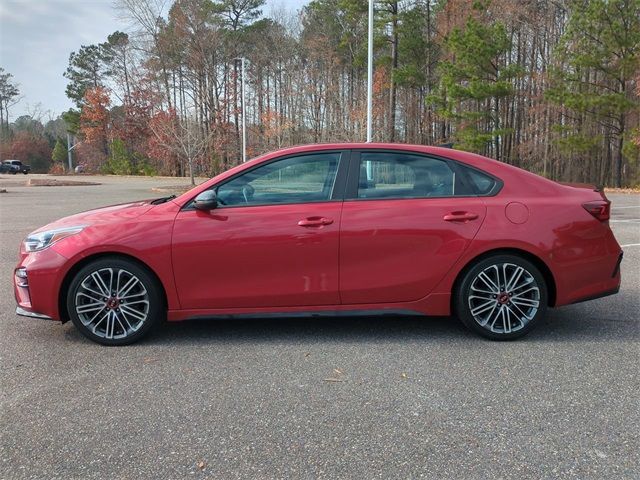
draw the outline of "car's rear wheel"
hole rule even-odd
[[[527,260],[515,255],[495,255],[479,261],[466,271],[455,292],[455,310],[457,315],[468,328],[488,338],[496,340],[509,340],[523,336],[536,326],[546,312],[547,300],[547,287],[543,276],[537,267]]]
[[[137,341],[149,333],[161,320],[164,314],[164,309],[160,287],[154,277],[144,268],[132,261],[114,257],[105,257],[85,266],[74,276],[67,293],[67,307],[71,320],[81,333],[93,341],[106,345],[126,345]]]

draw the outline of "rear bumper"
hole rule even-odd
[[[559,295],[556,306],[578,303],[608,296],[618,293],[621,285],[621,265],[623,254],[620,250],[618,253],[595,261],[582,263],[578,268],[566,269],[562,272],[564,289],[563,295]]]
[[[607,291],[606,291],[591,295],[587,297],[581,298],[572,302],[574,304],[597,299],[613,295],[619,293],[620,288],[619,286],[611,290]]]
[[[623,258],[624,253],[621,251],[618,257],[618,259],[614,269],[611,276],[613,278],[620,276],[620,269]]]

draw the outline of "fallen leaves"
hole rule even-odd
[[[344,376],[344,372],[339,368],[333,368],[332,375],[328,377],[323,379],[324,382],[338,383],[346,381],[346,379]],[[407,372],[400,372],[400,378],[403,380],[409,380],[410,378]]]
[[[344,381],[343,377],[342,379],[343,371],[338,368],[334,368],[333,371],[334,376],[333,377],[329,377],[324,379],[325,382],[340,382]]]

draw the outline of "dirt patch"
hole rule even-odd
[[[100,185],[100,183],[94,182],[83,181],[69,180],[45,179],[40,179],[32,178],[22,185],[31,186],[85,186]]]
[[[605,188],[605,193],[611,193],[630,194],[640,194],[640,188],[636,187],[634,188]]]
[[[176,186],[167,186],[155,187],[150,190],[157,192],[163,193],[180,194],[184,193],[195,187],[190,185],[180,185]]]
[[[5,181],[4,179],[0,179],[0,186],[4,188],[5,187],[9,187],[20,186],[22,187],[26,185],[26,181]]]

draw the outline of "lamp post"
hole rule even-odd
[[[369,0],[368,23],[368,69],[367,82],[368,80],[367,89],[367,143],[372,142],[372,112],[373,102],[372,98],[373,92],[373,30],[374,4],[374,0]]]
[[[72,150],[78,145],[75,142],[72,146],[71,143],[72,138],[69,132],[67,132],[67,143],[68,161],[69,173],[73,173],[72,158]]]

